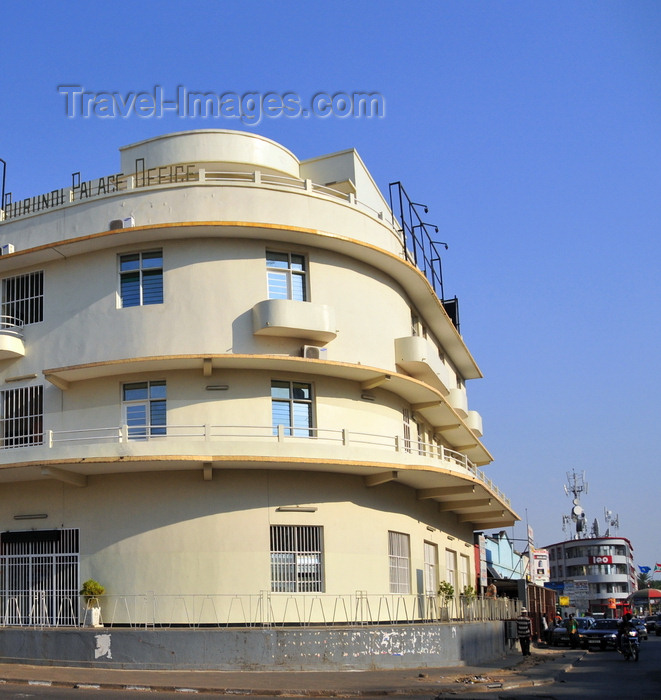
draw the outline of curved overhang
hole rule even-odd
[[[459,452],[464,454],[478,466],[492,462],[492,457],[476,436],[472,429],[447,401],[440,391],[413,377],[368,366],[340,362],[279,355],[210,354],[196,354],[125,358],[42,370],[45,378],[63,391],[68,390],[72,383],[110,376],[158,371],[183,370],[197,370],[209,377],[214,370],[259,370],[292,372],[339,379],[356,382],[364,392],[377,388],[392,392],[410,404],[413,410],[418,412]]]
[[[461,473],[446,467],[432,467],[427,464],[416,463],[414,455],[409,456],[409,462],[372,461],[300,457],[293,454],[273,456],[250,452],[249,448],[240,453],[215,455],[212,450],[195,454],[160,454],[157,442],[131,443],[133,454],[113,454],[112,446],[107,446],[105,456],[99,456],[95,447],[94,456],[57,459],[44,459],[43,454],[39,459],[18,461],[0,466],[0,482],[53,480],[83,488],[87,486],[89,478],[100,475],[143,472],[198,471],[205,480],[216,478],[223,479],[223,471],[253,469],[335,473],[362,478],[364,487],[373,488],[393,482],[415,490],[417,501],[437,501],[439,513],[453,513],[459,523],[471,524],[474,529],[511,526],[520,518],[511,508],[507,499],[490,483],[473,474]]]
[[[223,237],[228,238],[271,240],[301,244],[301,236],[305,236],[305,245],[335,252],[360,261],[384,272],[397,282],[427,321],[429,326],[464,379],[471,379],[483,377],[478,366],[427,279],[415,266],[400,256],[371,244],[332,232],[286,225],[244,221],[201,221],[153,224],[125,229],[110,230],[58,241],[2,256],[2,271],[28,266],[42,265],[66,258],[105,249],[110,246],[189,238]]]

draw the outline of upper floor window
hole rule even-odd
[[[27,325],[43,321],[43,270],[23,275],[2,279],[1,315],[18,320]]]
[[[120,307],[128,307],[163,303],[163,261],[162,250],[119,255],[119,272],[120,280],[119,285]]]
[[[141,439],[154,436],[161,436],[166,434],[166,381],[146,381],[124,384],[122,388],[123,412],[123,419],[128,428],[128,435],[130,439]]]
[[[298,254],[271,251],[267,251],[266,255],[267,269],[268,299],[286,299],[302,301],[307,301],[307,273],[305,256]]]
[[[307,383],[273,380],[271,384],[272,410],[272,422],[274,434],[277,434],[277,426],[282,425],[285,430],[285,434],[300,437],[311,437],[313,425],[312,404],[312,386]]]
[[[5,448],[38,445],[43,444],[43,386],[31,386],[0,391],[0,445]]]

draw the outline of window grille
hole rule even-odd
[[[307,301],[307,283],[306,279],[307,273],[305,256],[291,253],[267,251],[266,255],[268,292],[268,299],[286,299],[302,301]]]
[[[0,391],[0,445],[4,448],[10,448],[43,444],[43,387],[40,385]]]
[[[162,250],[119,255],[120,297],[120,307],[130,307],[163,303],[163,260]]]
[[[409,535],[401,533],[389,531],[389,569],[390,591],[392,593],[410,594],[410,546]]]
[[[312,386],[306,383],[272,380],[271,385],[273,435],[277,434],[277,425],[284,426],[286,435],[298,437],[312,437],[313,420],[312,409]]]
[[[79,577],[79,529],[63,529],[59,530],[14,531],[4,532],[0,535],[0,594],[4,625],[78,625]]]
[[[323,592],[322,545],[322,528],[318,526],[299,526],[275,525],[270,527],[271,553],[271,591],[276,592]]]
[[[43,322],[43,292],[44,288],[43,277],[43,270],[2,280],[2,310],[0,315],[14,318],[20,320],[24,325]]]
[[[129,383],[123,385],[123,395],[124,420],[128,428],[128,435],[130,439],[144,439],[148,437],[166,436],[166,384],[164,380],[157,381]]]

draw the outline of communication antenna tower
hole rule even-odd
[[[604,514],[605,520],[607,527],[606,536],[610,536],[611,532],[610,528],[614,528],[614,532],[617,533],[619,526],[619,515],[617,514],[613,515],[613,511],[604,508]]]
[[[578,474],[573,470],[567,473],[568,485],[564,486],[565,492],[567,496],[572,496],[572,507],[570,516],[563,516],[563,531],[573,521],[575,524],[576,530],[573,538],[578,539],[585,536],[587,532],[586,518],[585,513],[580,503],[580,494],[588,492],[588,484],[585,480],[585,472]]]

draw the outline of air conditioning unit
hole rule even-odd
[[[307,359],[319,359],[323,360],[327,359],[327,349],[314,346],[304,345],[302,348],[302,356]]]
[[[0,255],[7,255],[13,253],[15,249],[13,244],[3,244],[5,245],[0,245]]]
[[[116,230],[126,228],[135,227],[135,220],[133,216],[130,216],[123,219],[117,219],[111,220],[109,226],[109,230]]]

